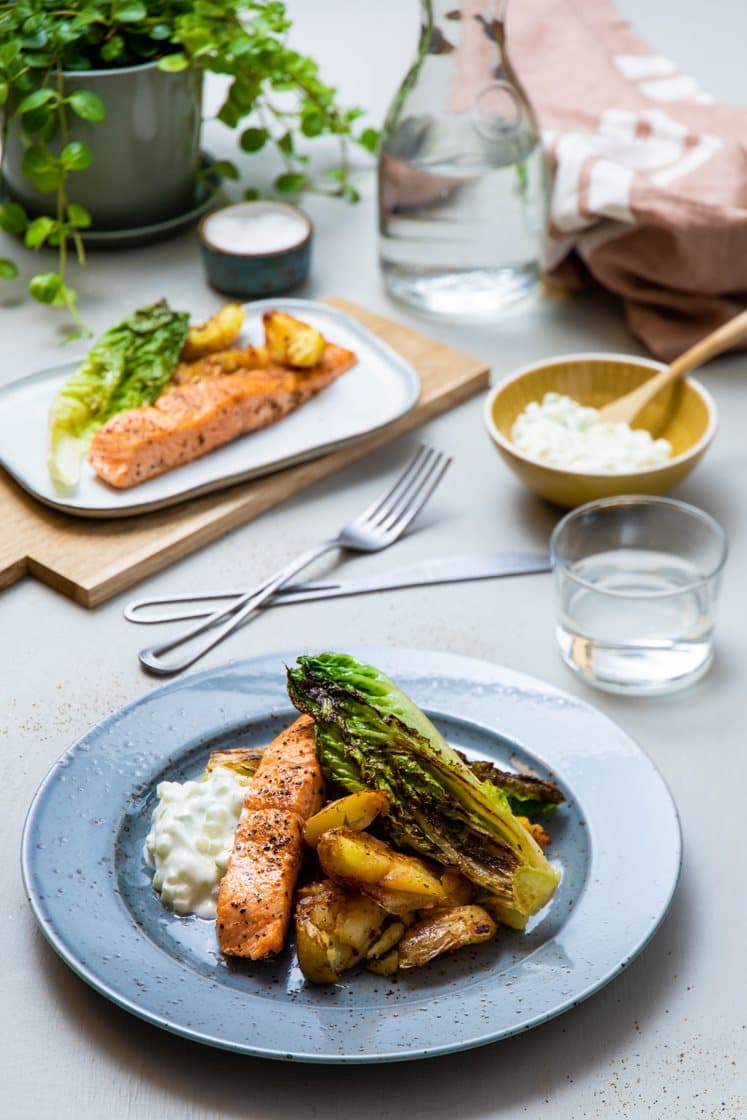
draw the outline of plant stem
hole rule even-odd
[[[75,306],[75,299],[66,283],[68,231],[65,222],[68,210],[68,203],[65,186],[69,172],[65,168],[61,182],[57,190],[57,221],[59,229],[59,275],[62,283],[60,291],[62,300],[69,313],[81,331],[86,335],[90,333]],[[63,147],[68,138],[69,132],[65,106],[63,96],[63,72],[59,63],[56,71],[58,99],[58,118]],[[81,238],[77,234],[74,240],[78,262],[84,263],[85,257]]]

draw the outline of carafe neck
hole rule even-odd
[[[472,23],[481,26],[487,39],[497,44],[500,51],[504,40],[503,30],[508,0],[421,0],[421,43],[424,53],[449,53],[462,36],[462,24]],[[500,33],[496,34],[496,25],[500,25]]]

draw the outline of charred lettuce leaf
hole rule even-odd
[[[384,673],[345,654],[327,653],[301,658],[288,672],[288,693],[295,706],[315,719],[318,756],[327,781],[341,790],[384,789],[390,793],[391,805],[379,823],[393,843],[455,868],[485,890],[493,905],[493,912],[509,925],[519,928],[551,899],[561,877],[526,830],[514,817],[506,792],[491,781],[482,780],[459,753],[452,748],[424,714]]]
[[[81,462],[96,429],[122,410],[154,403],[173,374],[188,331],[188,313],[173,310],[165,299],[137,311],[117,325],[107,330],[94,344],[81,365],[66,381],[53,400],[49,415],[49,467],[54,480],[66,486],[74,486],[78,480]]]
[[[565,801],[565,796],[555,783],[535,776],[503,771],[488,761],[480,760],[465,760],[477,777],[498,787],[505,793],[512,812],[532,818],[550,811]]]

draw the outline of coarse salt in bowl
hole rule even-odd
[[[310,218],[297,207],[271,199],[233,204],[205,215],[199,224],[198,233],[206,274],[211,286],[229,295],[248,298],[272,296],[299,286],[306,278],[309,272],[313,227]]]

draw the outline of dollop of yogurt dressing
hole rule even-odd
[[[158,784],[156,791],[158,802],[153,813],[150,830],[144,845],[144,857],[148,865],[154,868],[153,889],[160,894],[162,903],[180,915],[195,914],[202,918],[215,918],[219,886],[232,849],[234,833],[242,807],[248,779],[225,767],[217,766],[204,780],[179,782],[165,781]]]
[[[530,402],[515,420],[510,437],[517,449],[532,458],[554,466],[610,474],[627,472],[662,465],[671,457],[672,445],[665,439],[655,439],[645,429],[633,429],[626,423],[596,423],[598,409],[581,405],[570,397],[554,392],[547,392],[541,402]]]

